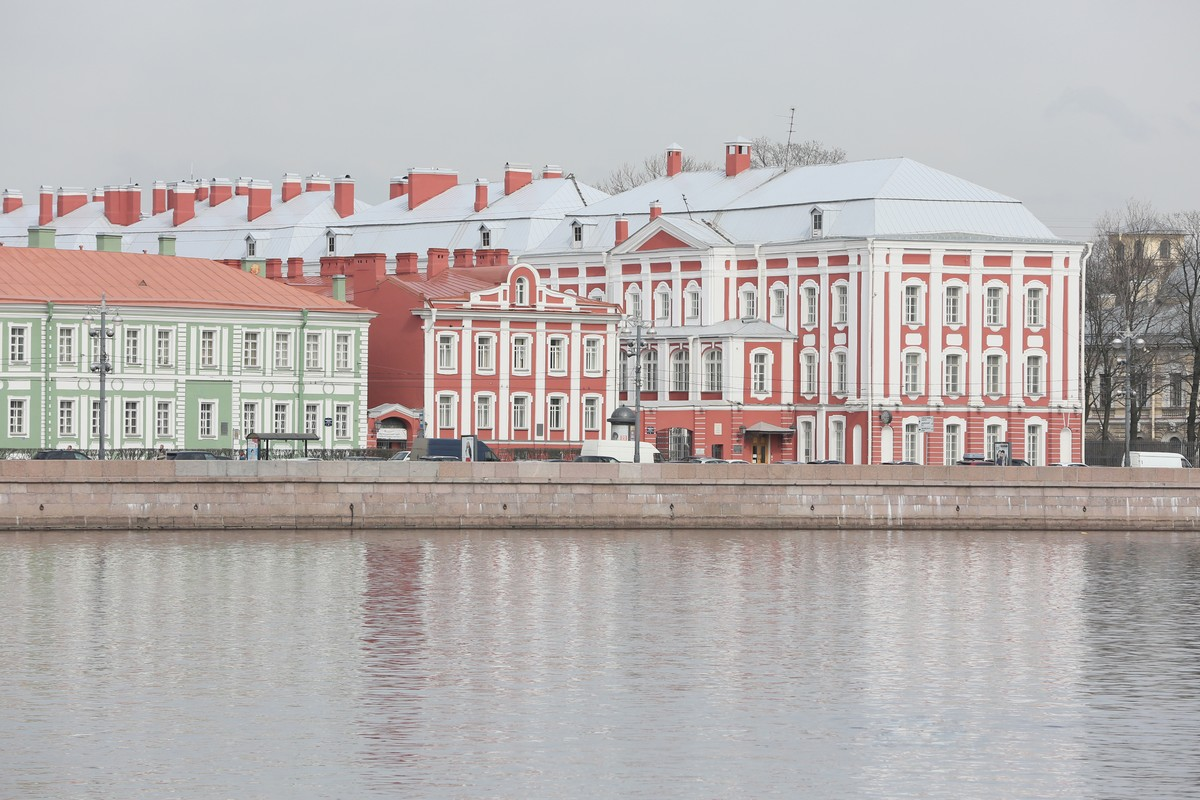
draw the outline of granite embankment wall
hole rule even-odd
[[[1111,468],[965,468],[959,467],[517,463],[475,464],[424,462],[124,462],[0,461],[0,530],[427,529],[568,528],[625,529],[918,529],[951,530],[1012,529],[1102,531],[1200,530],[1200,470],[1135,470]]]

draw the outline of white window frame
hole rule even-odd
[[[76,428],[76,401],[72,399],[60,399],[58,405],[58,435],[61,437],[74,437],[77,435]]]
[[[275,369],[284,369],[288,370],[292,369],[293,360],[292,343],[292,336],[291,331],[276,331],[273,340],[273,364]]]
[[[437,335],[436,344],[437,372],[442,373],[453,373],[457,371],[457,356],[458,348],[457,344],[458,336],[453,333],[442,332]]]
[[[532,337],[527,334],[517,334],[512,336],[511,344],[512,354],[512,362],[511,369],[513,374],[524,375],[531,374],[531,362],[530,357],[532,350]]]
[[[520,276],[514,282],[515,305],[523,306],[529,305],[529,279],[524,276]]]
[[[1025,296],[1026,304],[1025,325],[1029,328],[1040,328],[1045,326],[1045,292],[1044,287],[1034,285],[1026,288]]]
[[[772,370],[772,353],[768,350],[758,349],[751,352],[750,367],[751,378],[750,387],[752,396],[760,398],[770,395],[772,388],[771,374]]]
[[[567,398],[562,395],[552,395],[547,398],[547,426],[548,430],[565,430],[567,425]]]
[[[902,304],[902,319],[904,325],[915,326],[923,325],[924,319],[924,307],[925,285],[918,283],[911,282],[903,285]]]
[[[1006,296],[1005,287],[998,285],[988,285],[985,290],[985,326],[994,328],[1004,326],[1006,315]]]
[[[686,293],[686,304],[687,308],[686,315],[686,319],[691,322],[695,322],[700,320],[702,313],[702,296],[701,291],[697,288],[693,287],[688,289]]]
[[[984,394],[995,397],[1004,394],[1005,372],[1005,359],[1002,353],[985,353],[984,374]]]
[[[303,409],[304,421],[303,433],[321,436],[322,415],[320,403],[306,402]]]
[[[995,454],[995,447],[997,443],[1004,441],[1005,432],[1004,427],[1001,423],[988,423],[985,427],[985,436],[984,440],[985,446],[985,458],[993,458]]]
[[[600,430],[602,416],[600,412],[601,406],[601,398],[597,396],[587,396],[583,398],[583,427],[585,431],[596,431]]]
[[[641,392],[659,392],[659,359],[658,350],[654,348],[649,348],[642,354],[641,383]]]
[[[477,432],[483,430],[493,430],[495,425],[495,416],[494,412],[495,398],[493,394],[489,393],[476,394],[475,401],[475,429]]]
[[[902,393],[911,396],[918,396],[924,394],[925,387],[924,374],[924,353],[917,351],[908,351],[903,354]]]
[[[747,319],[752,319],[757,318],[757,289],[752,285],[745,284],[739,289],[740,311],[740,318]]]
[[[496,369],[496,335],[491,333],[476,334],[475,361],[476,372],[480,374],[494,374]]]
[[[161,401],[156,401],[155,410],[156,417],[155,421],[156,429],[156,438],[167,438],[173,436],[173,426],[172,422],[173,410],[173,404],[169,401]]]
[[[829,446],[827,449],[827,458],[844,462],[846,461],[846,419],[839,417],[830,419],[830,437]]]
[[[960,353],[945,353],[943,360],[943,394],[949,396],[961,396],[964,392],[964,367],[965,357]]]
[[[29,361],[29,326],[22,324],[14,324],[9,326],[9,356],[10,364],[28,365]]]
[[[287,402],[274,402],[272,406],[272,432],[277,433],[288,433],[288,428],[292,426],[290,420],[291,414],[291,404]]]
[[[321,370],[323,365],[323,337],[320,332],[308,331],[305,334],[305,370]]]
[[[174,351],[173,343],[174,341],[174,331],[168,328],[160,328],[156,330],[156,366],[161,367],[171,367],[173,362],[172,356]]]
[[[137,400],[130,400],[128,399],[123,402],[123,432],[125,437],[130,438],[138,438],[142,435],[141,418],[141,402]]]
[[[948,284],[943,287],[943,325],[955,327],[964,324],[964,302],[965,292],[964,287],[958,284]]]
[[[1045,379],[1045,357],[1040,354],[1028,354],[1025,359],[1024,391],[1026,396],[1035,397],[1043,396],[1046,392]]]
[[[209,369],[217,367],[218,331],[215,329],[202,329],[199,333],[199,367]]]
[[[511,425],[513,430],[529,430],[530,422],[529,410],[531,406],[531,399],[529,395],[525,394],[512,395],[511,402]]]
[[[1040,466],[1043,462],[1043,449],[1045,445],[1045,435],[1046,429],[1043,423],[1035,421],[1030,421],[1026,423],[1025,434],[1025,447],[1024,458],[1030,466]]]
[[[948,466],[954,465],[962,459],[964,434],[962,423],[957,422],[947,422],[943,427],[943,463]]]
[[[664,286],[656,290],[654,295],[655,301],[655,319],[659,324],[666,325],[670,323],[672,298],[670,290]]]
[[[10,437],[19,438],[29,437],[29,399],[22,397],[10,397],[8,405],[8,431]]]
[[[777,324],[782,326],[786,321],[787,315],[787,290],[785,286],[781,285],[774,285],[770,291],[770,315],[772,323]]]
[[[347,332],[338,332],[335,336],[335,370],[343,372],[352,370],[352,360],[350,356],[352,343],[352,334]]]
[[[803,286],[801,291],[802,301],[802,326],[808,328],[814,327],[818,324],[819,318],[819,287],[811,282]]]
[[[242,403],[241,428],[243,436],[253,433],[262,433],[259,429],[260,409],[260,405],[259,401],[246,401]]]
[[[844,282],[840,282],[833,285],[833,324],[836,326],[844,326],[848,324],[849,320],[849,285]]]
[[[568,367],[568,354],[569,340],[565,335],[552,335],[547,338],[547,370],[550,375],[566,375]]]
[[[908,421],[903,424],[902,437],[902,452],[903,460],[920,464],[924,464],[924,434],[920,432],[918,421]]]
[[[142,333],[142,329],[137,327],[126,327],[124,331],[124,360],[126,365],[133,366],[138,366],[142,364],[141,355]]]
[[[815,459],[815,422],[811,419],[804,419],[798,421],[797,452],[797,459],[807,464]]]
[[[597,375],[601,374],[603,367],[602,349],[603,341],[600,337],[590,336],[584,339],[584,373],[590,375]]]
[[[258,331],[243,331],[242,362],[243,369],[259,369],[261,365],[261,333]]]
[[[197,419],[197,434],[199,439],[216,439],[217,400],[202,400],[199,401]]]
[[[59,326],[57,347],[59,364],[73,364],[76,359],[76,329],[72,326]]]
[[[833,394],[841,396],[845,396],[849,393],[848,384],[848,353],[844,350],[837,350],[832,355],[832,365],[831,363]]]
[[[801,373],[800,391],[802,395],[813,396],[817,394],[819,377],[818,355],[816,351],[809,350],[802,352],[800,361]]]
[[[690,352],[687,348],[679,348],[672,352],[671,357],[670,392],[690,392],[691,363]]]
[[[436,401],[436,419],[438,431],[452,431],[457,429],[456,418],[456,408],[457,394],[444,392],[438,394]]]
[[[703,356],[704,368],[704,380],[702,392],[723,392],[723,351],[717,347],[712,347],[705,351]]]

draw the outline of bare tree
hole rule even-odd
[[[767,137],[757,137],[752,142],[751,151],[752,167],[791,167],[838,163],[845,160],[845,151],[840,148],[829,148],[816,141],[809,141],[789,144],[775,141]],[[625,162],[595,184],[598,188],[610,194],[616,194],[664,176],[666,167],[664,157],[660,155],[645,157],[640,165]],[[682,161],[682,172],[708,171],[718,169],[719,165],[709,161],[703,161],[684,154]]]
[[[1171,257],[1174,266],[1168,279],[1168,289],[1171,301],[1177,310],[1178,332],[1182,353],[1188,363],[1186,437],[1188,442],[1196,442],[1200,433],[1197,429],[1200,406],[1200,309],[1200,212],[1174,215],[1171,219],[1171,226],[1175,234]]]

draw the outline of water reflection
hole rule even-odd
[[[0,797],[479,797],[1190,797],[1200,783],[1200,543],[1195,536],[1090,537],[1073,534],[527,532],[13,536],[0,542],[0,600],[8,610],[1,640]]]

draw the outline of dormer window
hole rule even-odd
[[[247,237],[246,242],[246,258],[252,258],[256,257],[256,241],[251,237]]]
[[[481,230],[480,237],[480,248],[491,248],[491,232],[485,228]]]
[[[523,277],[518,277],[515,282],[515,304],[523,306],[528,305],[529,299],[529,282],[527,278]]]
[[[817,207],[811,210],[811,224],[812,238],[821,238],[823,234],[823,211]]]
[[[336,234],[330,233],[327,237],[327,251],[329,255],[336,255]]]
[[[575,248],[581,247],[583,240],[583,226],[578,221],[572,224],[573,232],[572,246]]]

